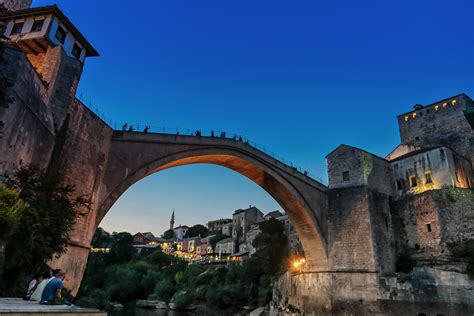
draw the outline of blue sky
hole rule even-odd
[[[34,0],[34,7],[56,3],[98,50],[102,57],[87,59],[78,92],[107,118],[120,126],[125,122],[136,124],[234,132],[241,134],[322,178],[326,178],[325,155],[342,143],[357,146],[384,157],[399,141],[396,115],[409,111],[415,103],[427,104],[463,92],[474,98],[474,27],[472,23],[473,0],[438,1],[434,0],[387,1],[373,0],[314,1],[220,0]],[[127,191],[111,210],[101,225],[108,230],[149,231],[159,233],[167,227],[171,210],[176,209],[177,224],[204,223],[210,219],[229,216],[234,209],[255,205],[266,212],[280,207],[268,194],[242,176],[217,166],[197,165],[167,170],[144,179]]]

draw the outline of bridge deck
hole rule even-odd
[[[36,302],[29,301],[25,301],[19,298],[0,298],[0,314],[6,314],[11,316],[22,315],[53,315],[58,316],[65,315],[69,316],[76,315],[99,316],[105,316],[108,314],[95,309],[91,309],[81,308],[76,306],[58,305],[41,305]]]

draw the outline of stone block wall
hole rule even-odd
[[[420,147],[444,146],[449,146],[462,155],[468,158],[470,161],[474,161],[474,132],[467,120],[464,114],[464,110],[474,106],[473,101],[467,96],[462,94],[455,97],[441,101],[436,103],[407,113],[399,116],[398,119],[401,141],[404,144]]]
[[[388,163],[386,160],[354,147],[342,145],[327,156],[329,188],[340,188],[365,185],[372,189],[382,192],[388,195],[392,195],[392,186],[391,175]]]
[[[43,168],[47,167],[54,147],[55,137],[52,115],[45,102],[47,98],[47,89],[22,52],[14,49],[6,48],[2,53],[0,67],[0,74],[13,85],[5,91],[6,99],[11,101],[10,103],[0,104],[0,154],[2,158],[0,162],[0,176],[7,176],[14,172],[17,167],[21,165],[34,164]]]
[[[331,269],[337,271],[347,271],[390,272],[395,270],[395,244],[390,209],[389,196],[379,192],[373,191],[364,186],[339,189],[332,189],[328,191],[329,207],[329,226],[328,232],[329,264]]]
[[[333,189],[328,191],[329,207],[328,240],[329,258],[329,265],[332,270],[343,271],[354,270],[373,271],[377,271],[373,236],[372,235],[372,224],[369,208],[369,195],[366,187],[353,187],[355,188],[337,189]]]
[[[397,247],[400,249],[405,246],[411,247],[419,250],[416,255],[421,261],[429,261],[433,264],[443,264],[449,260],[450,250],[448,244],[454,242],[470,239],[474,239],[474,190],[468,189],[449,188],[448,189],[428,191],[423,193],[408,197],[402,200],[393,202],[392,207],[396,220],[398,228],[396,235],[400,243]]]

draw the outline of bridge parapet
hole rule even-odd
[[[261,149],[253,145],[253,143],[244,139],[240,140],[226,137],[212,136],[195,136],[179,134],[159,133],[148,133],[132,131],[128,131],[114,130],[112,140],[121,141],[146,142],[169,144],[177,144],[201,146],[215,146],[239,148],[245,151],[252,152],[256,155],[263,158],[289,175],[295,177],[321,191],[326,192],[328,188],[324,183],[322,179],[317,179],[308,173],[292,165],[289,165],[276,157]]]

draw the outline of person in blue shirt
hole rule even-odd
[[[65,277],[65,272],[61,270],[56,270],[54,274],[54,278],[50,280],[47,284],[44,289],[41,297],[40,304],[58,304],[61,299],[61,290],[63,287],[63,281]]]

